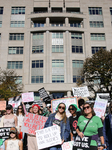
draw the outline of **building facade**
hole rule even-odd
[[[80,69],[82,68],[85,58],[90,57],[102,47],[107,50],[112,49],[112,0],[55,0],[15,0],[0,0],[0,67],[3,69],[15,69],[17,73],[20,77],[19,79],[24,85],[24,92],[28,92],[33,91],[35,94],[35,99],[39,99],[38,89],[43,87],[47,90],[49,94],[53,94],[55,98],[72,95],[72,87],[76,86],[76,81],[79,77],[83,80],[80,75]]]

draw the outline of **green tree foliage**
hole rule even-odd
[[[22,92],[23,86],[22,84],[18,82],[18,80],[19,76],[15,72],[14,70],[7,70],[9,69],[4,70],[0,69],[0,98],[5,98],[3,99],[8,100],[8,98],[13,97],[18,95]]]
[[[85,80],[85,84],[87,85],[89,90],[95,94],[95,92],[109,92],[112,98],[112,93],[111,95],[112,89],[112,50],[108,51],[102,49],[101,48],[98,52],[93,55],[92,56],[91,58],[87,58],[84,63],[81,75],[83,76]]]

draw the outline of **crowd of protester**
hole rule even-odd
[[[66,105],[63,103],[59,103],[56,109],[56,113],[52,113],[51,108],[51,104],[47,104],[43,103],[43,108],[36,104],[33,104],[28,110],[29,113],[31,113],[44,116],[48,118],[44,126],[44,128],[46,128],[54,125],[58,125],[62,142],[60,145],[58,145],[44,149],[47,150],[62,150],[61,146],[64,142],[71,141],[75,141],[77,135],[82,138],[85,136],[91,136],[90,149],[91,150],[104,150],[102,149],[112,150],[112,102],[110,102],[108,113],[106,116],[102,116],[100,119],[97,115],[96,117],[93,107],[94,105],[84,101],[84,99],[79,99],[78,102],[78,106],[75,104],[70,104],[70,106],[68,106],[68,111],[70,112],[71,116],[68,118],[66,115]],[[33,135],[21,132],[22,123],[24,122],[24,118],[27,111],[26,111],[24,103],[20,103],[22,104],[17,108],[16,114],[13,113],[13,109],[12,105],[7,105],[6,107],[6,111],[3,111],[0,115],[0,127],[11,127],[9,137],[9,139],[5,140],[4,144],[1,146],[0,150],[38,150],[38,147],[35,134]],[[74,148],[73,146],[73,150],[75,150]]]

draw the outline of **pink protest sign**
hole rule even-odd
[[[25,102],[30,102],[34,101],[34,93],[32,92],[28,92],[30,93],[23,93],[22,96],[22,101]]]
[[[25,116],[24,121],[22,125],[22,130],[21,128],[22,132],[23,132],[35,135],[36,134],[35,131],[38,130],[43,129],[45,123],[47,119],[47,117],[45,117],[38,115],[30,113],[27,113]]]

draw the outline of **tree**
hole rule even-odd
[[[89,91],[93,92],[95,94],[97,92],[106,92],[110,93],[111,98],[112,96],[112,92],[111,94],[112,90],[112,50],[108,51],[102,49],[101,48],[98,52],[91,56],[93,57],[89,58],[86,58],[86,59],[84,63],[83,68],[81,72],[81,74],[84,78],[85,79],[85,83],[88,87]]]
[[[17,96],[18,95],[22,92],[23,86],[20,82],[18,82],[19,75],[18,77],[17,73],[13,70],[7,70],[9,69],[4,70],[0,69],[0,98],[5,98],[3,99],[8,100],[8,98]]]

